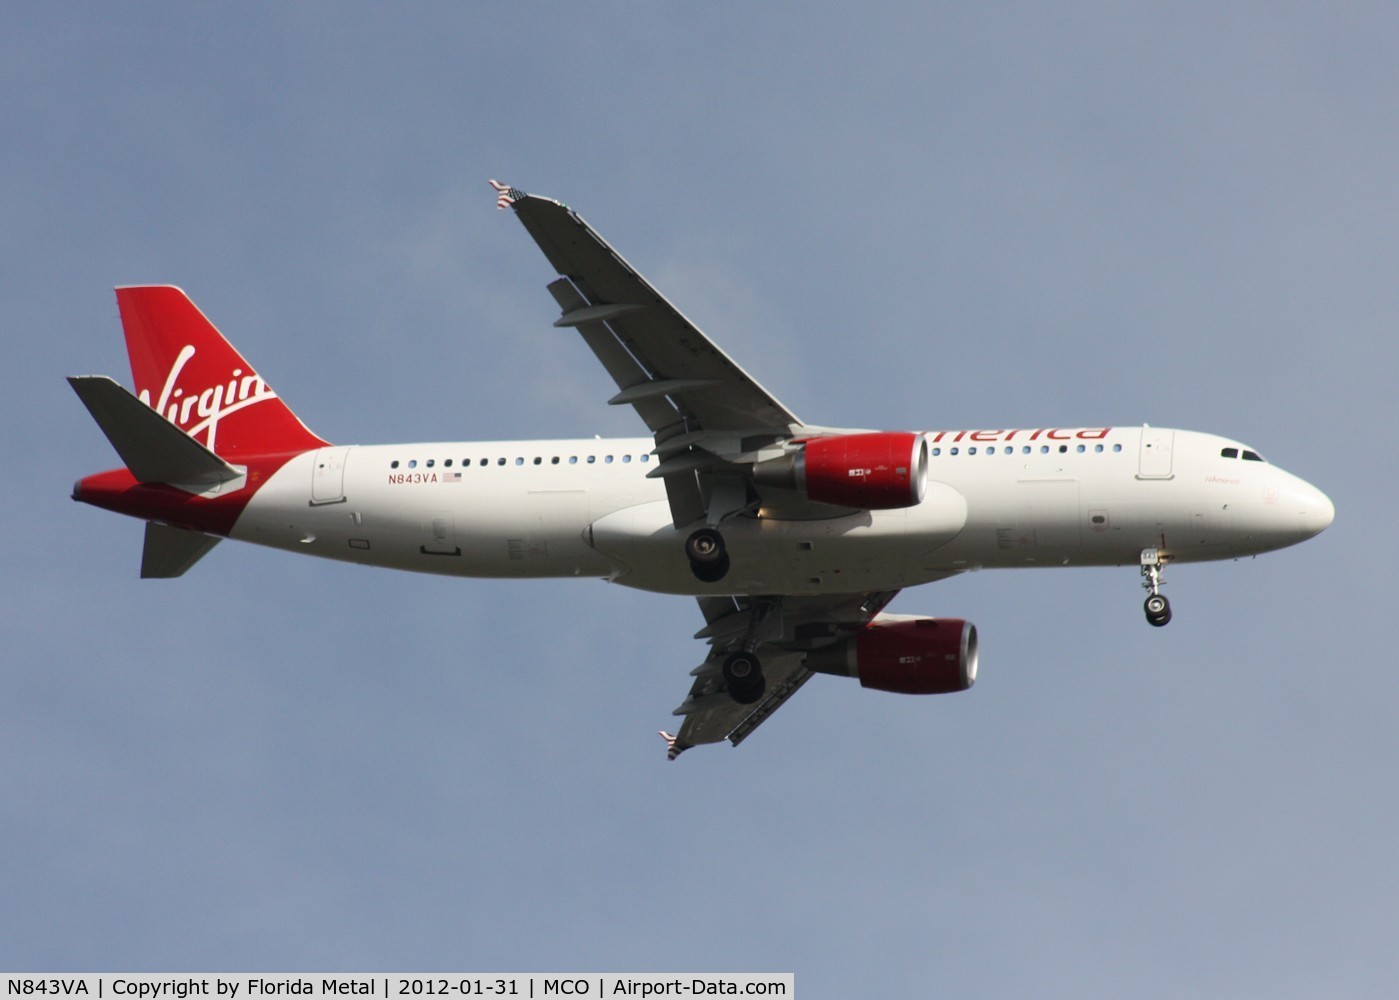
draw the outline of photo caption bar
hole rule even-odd
[[[70,997],[92,1000],[186,1000],[203,997],[243,1000],[290,997],[324,1000],[342,997],[374,997],[383,1000],[436,997],[450,998],[499,997],[531,999],[548,997],[627,998],[688,997],[794,997],[794,973],[396,973],[392,974],[226,973],[138,974],[116,973],[61,974],[57,973],[3,973],[4,989],[0,998],[25,997],[47,1000]]]

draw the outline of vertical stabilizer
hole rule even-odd
[[[306,451],[327,444],[308,429],[181,290],[171,286],[135,286],[116,289],[116,293],[138,398],[216,454],[236,461],[241,457]]]

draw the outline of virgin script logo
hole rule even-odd
[[[242,368],[234,368],[227,383],[222,383],[197,391],[189,391],[179,385],[181,373],[197,352],[193,345],[185,345],[179,352],[167,375],[157,402],[152,405],[150,389],[140,389],[139,398],[192,437],[207,433],[204,445],[214,451],[218,422],[230,414],[257,403],[278,398],[274,392],[255,371],[244,375]]]

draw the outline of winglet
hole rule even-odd
[[[515,201],[527,197],[526,193],[507,185],[502,184],[492,178],[489,183],[497,193],[497,209],[503,209],[512,206]]]
[[[663,730],[658,732],[665,740],[668,746],[667,756],[668,760],[673,761],[691,745],[679,742],[677,735],[676,736]]]

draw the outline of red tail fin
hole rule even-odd
[[[311,433],[182,291],[170,286],[118,287],[116,293],[138,397],[219,456],[232,457],[305,451],[328,443]]]

